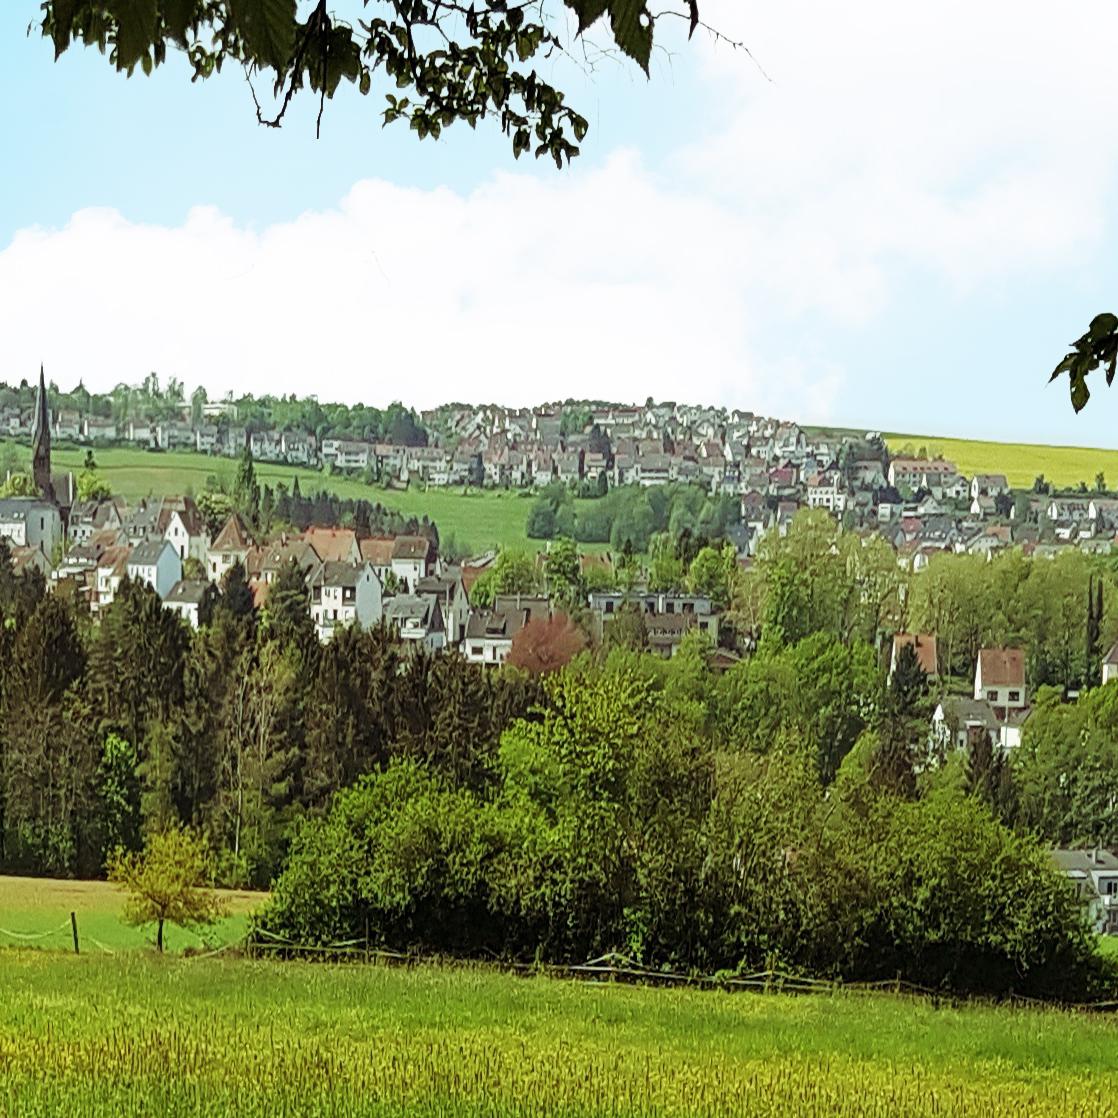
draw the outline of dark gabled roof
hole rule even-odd
[[[153,565],[157,563],[164,549],[171,546],[167,541],[160,539],[142,542],[134,546],[128,562],[130,566]]]
[[[512,639],[531,619],[528,609],[477,610],[471,611],[468,619],[466,633],[467,639]]]
[[[296,539],[272,545],[265,550],[260,566],[262,571],[277,571],[293,561],[303,570],[307,571],[317,566],[320,561],[311,545],[300,539]]]
[[[325,586],[336,587],[356,587],[367,569],[367,565],[359,566],[341,561],[329,560],[322,563],[313,571],[308,580],[311,585],[321,587]]]
[[[178,604],[191,605],[199,605],[203,600],[210,584],[204,580],[188,580],[184,579],[177,582],[170,590],[165,600],[165,604],[170,605]]]
[[[399,622],[412,619],[418,620],[429,629],[441,630],[441,612],[437,595],[431,594],[420,594],[416,595],[397,595],[385,601],[385,615],[390,621]]]
[[[430,550],[430,542],[425,536],[397,536],[393,548],[392,558],[404,560],[426,560]]]

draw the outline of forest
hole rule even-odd
[[[771,535],[752,569],[722,565],[728,626],[756,634],[754,651],[718,672],[705,637],[691,636],[671,661],[645,652],[640,625],[618,624],[600,647],[579,639],[559,661],[489,672],[453,654],[417,655],[385,631],[345,631],[321,646],[311,628],[301,574],[283,571],[259,614],[240,568],[227,575],[200,630],[191,631],[145,586],[128,582],[96,625],[78,602],[13,569],[0,547],[0,846],[2,871],[97,877],[114,850],[139,848],[144,836],[184,822],[202,829],[216,853],[215,881],[273,889],[259,928],[301,943],[328,943],[360,932],[391,948],[574,961],[615,949],[647,964],[713,970],[777,963],[824,975],[894,977],[950,988],[1093,994],[1108,981],[1069,889],[1047,860],[1051,844],[1118,842],[1111,789],[1118,766],[1118,690],[1097,686],[1098,647],[1114,635],[1114,574],[1101,559],[945,558],[908,577],[888,550],[841,532],[828,517],[803,514],[785,537]],[[928,736],[930,713],[941,693],[966,690],[976,648],[1019,640],[1026,647],[1035,708],[1015,757],[982,750],[943,753]],[[929,681],[909,655],[890,676],[887,634],[900,628],[937,629],[948,674]],[[1103,618],[1089,634],[1087,601],[1102,598]]]

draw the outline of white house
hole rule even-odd
[[[1020,649],[982,649],[979,653],[976,669],[974,689],[974,699],[988,702],[996,708],[1024,709],[1027,705],[1024,652]]]
[[[1096,849],[1087,850],[1056,849],[1052,853],[1053,861],[1075,887],[1078,898],[1086,909],[1089,922],[1097,934],[1118,934],[1118,859],[1111,851]]]
[[[173,509],[170,513],[163,537],[171,544],[181,560],[193,558],[205,565],[210,542],[204,520],[193,501],[187,498],[182,501],[183,507]]]
[[[1102,681],[1104,685],[1112,680],[1118,679],[1118,643],[1115,643],[1111,648],[1104,659],[1102,665]]]
[[[211,581],[218,581],[238,562],[244,563],[251,547],[251,541],[246,528],[238,514],[234,512],[228,519],[216,538],[206,551],[206,572]]]
[[[492,666],[503,664],[511,650],[513,637],[526,623],[526,611],[475,610],[471,613],[467,622],[464,649],[466,659],[471,662]]]
[[[313,571],[308,580],[310,591],[310,611],[320,640],[324,642],[330,639],[338,628],[356,624],[362,628],[369,628],[381,621],[383,614],[383,593],[381,583],[369,564],[359,566],[337,561],[325,561]]]
[[[446,647],[447,637],[444,619],[438,594],[400,594],[387,600],[384,611],[386,620],[391,623],[402,640],[418,643],[428,651],[434,652]]]
[[[184,579],[177,582],[164,600],[165,607],[178,614],[194,629],[199,628],[201,608],[210,589],[211,584],[204,580],[188,580]]]
[[[49,557],[62,542],[63,534],[61,518],[58,508],[49,502],[29,497],[0,498],[0,537],[7,539],[14,547],[36,547]]]
[[[101,554],[97,562],[94,579],[94,590],[91,605],[94,610],[99,611],[106,609],[114,599],[121,582],[126,575],[131,549],[125,545],[106,548]]]
[[[182,578],[182,562],[171,543],[165,539],[146,541],[135,546],[127,562],[127,576],[135,581],[144,582],[153,588],[161,599],[166,599],[172,589]]]
[[[431,549],[430,542],[425,536],[397,536],[394,542],[391,563],[391,569],[401,584],[411,590],[415,588],[419,580],[431,573]]]

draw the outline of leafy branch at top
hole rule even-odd
[[[1055,380],[1064,373],[1068,374],[1071,401],[1074,411],[1080,412],[1091,396],[1086,381],[1087,375],[1100,367],[1104,367],[1107,386],[1113,382],[1118,361],[1118,316],[1108,312],[1096,316],[1085,333],[1073,343],[1073,349],[1067,353],[1051,374],[1050,381]]]
[[[299,4],[298,0],[43,0],[40,30],[53,41],[56,60],[75,42],[98,48],[118,70],[131,75],[137,66],[147,75],[166,61],[168,46],[184,51],[193,69],[193,80],[209,78],[228,61],[243,66],[249,76],[269,74],[279,109],[267,118],[256,101],[260,123],[279,126],[295,94],[308,88],[319,96],[319,124],[325,102],[346,81],[368,96],[378,76],[397,92],[386,92],[385,124],[405,118],[420,138],[435,137],[457,120],[475,127],[480,120],[495,117],[518,157],[528,151],[552,157],[560,168],[578,153],[589,122],[566,103],[564,93],[540,77],[532,64],[565,48],[544,12],[549,0],[350,0],[354,19],[341,19],[325,0]],[[681,0],[681,11],[652,13],[646,0],[560,0],[575,16],[579,36],[600,21],[607,22],[618,49],[648,73],[657,18],[668,13],[686,18],[692,33],[699,24],[698,0]]]

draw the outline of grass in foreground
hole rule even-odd
[[[125,899],[117,888],[105,882],[23,878],[0,876],[0,947],[29,946],[51,950],[73,950],[69,913],[76,912],[82,950],[92,953],[106,953],[147,948],[153,943],[153,928],[133,928],[119,920]],[[170,925],[165,930],[165,949],[174,952],[236,942],[242,938],[246,929],[248,913],[262,902],[262,894],[222,890],[231,914],[203,935]]]
[[[1111,1018],[1042,1010],[986,1007],[936,1008],[931,1002],[849,994],[803,997],[644,989],[508,976],[486,969],[350,967],[224,959],[84,958],[41,952],[5,952],[0,964],[0,1115],[318,1115],[347,1116],[704,1115],[1115,1115],[1118,1109],[1110,1084],[1118,1069],[1118,1023]]]

